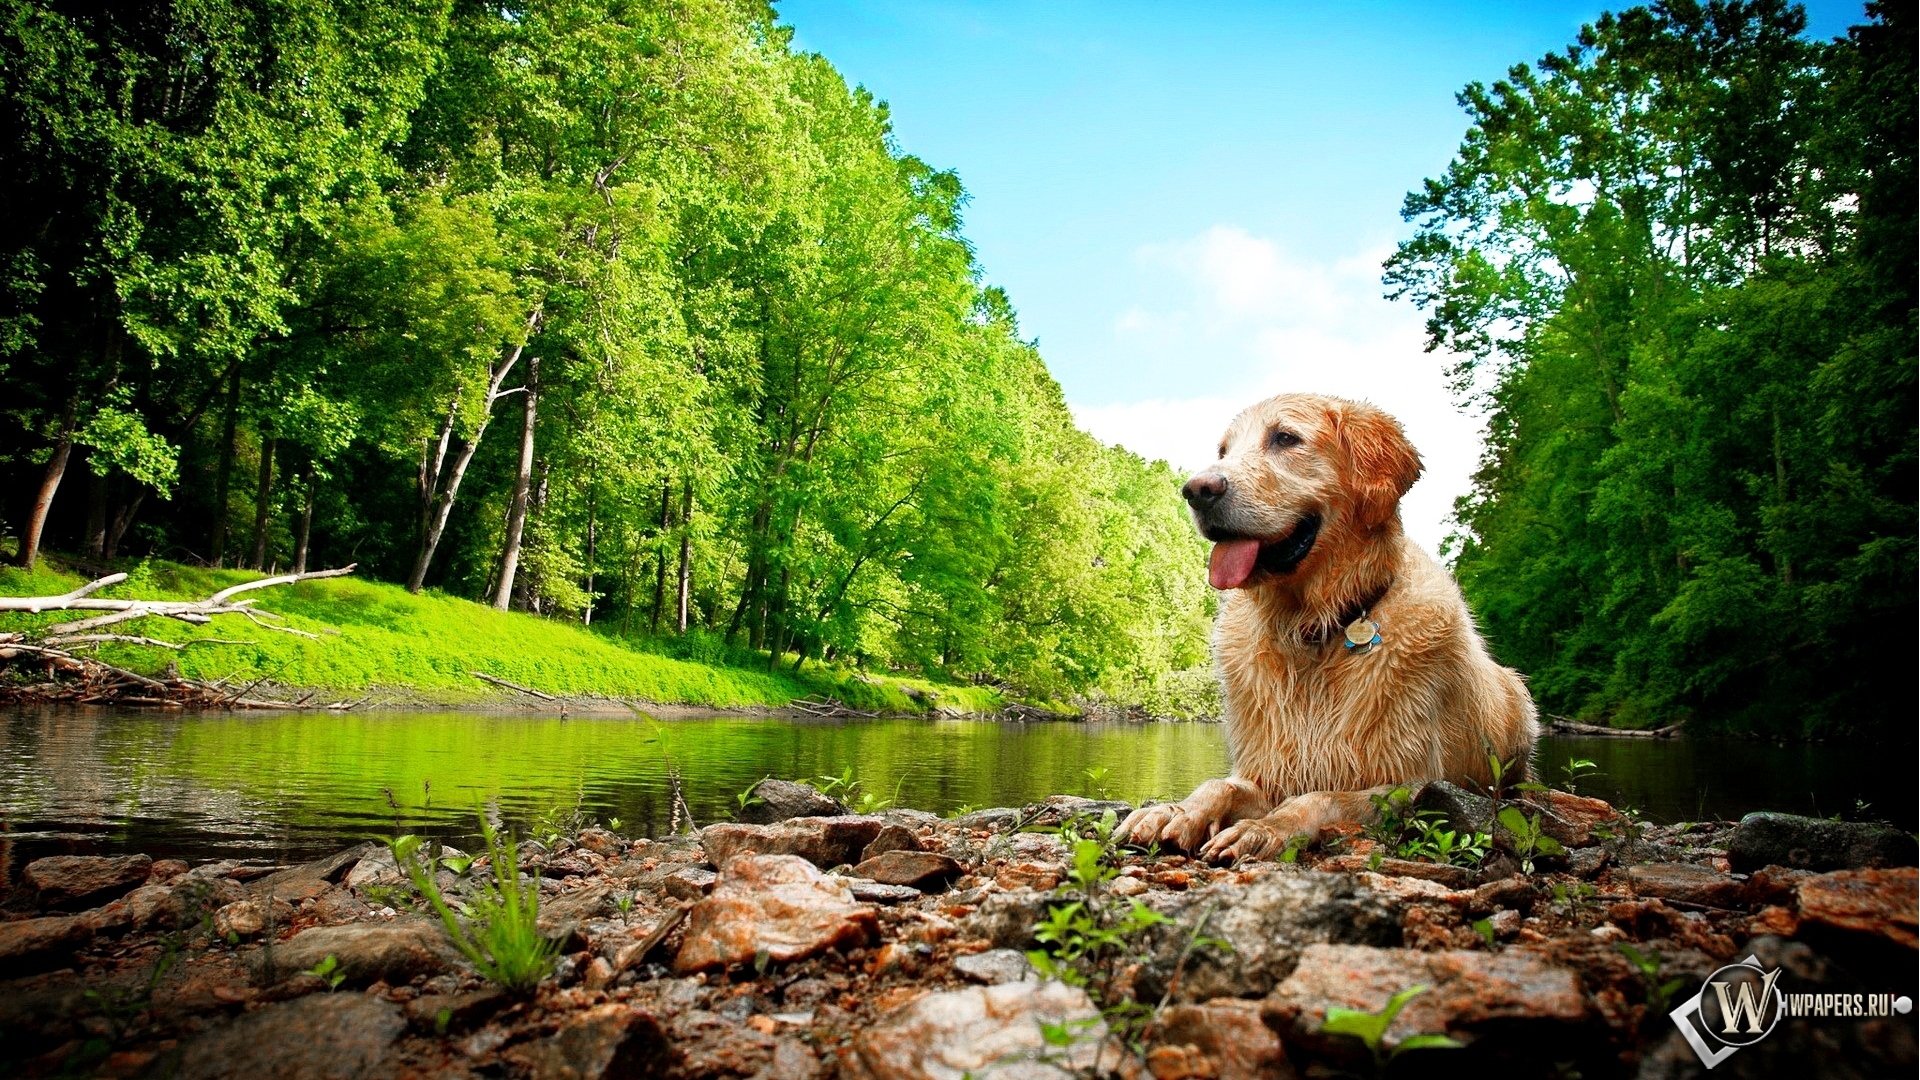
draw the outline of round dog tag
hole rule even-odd
[[[1379,633],[1379,626],[1367,617],[1363,616],[1346,626],[1344,631],[1347,644],[1351,648],[1361,648],[1372,644],[1377,640]]]

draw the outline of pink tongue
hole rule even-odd
[[[1259,556],[1261,544],[1258,540],[1235,540],[1217,543],[1211,552],[1209,572],[1211,586],[1219,590],[1228,590],[1240,588],[1252,574]]]

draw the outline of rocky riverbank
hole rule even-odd
[[[1489,833],[1494,849],[1474,867],[1406,859],[1390,835],[1347,832],[1285,862],[1221,867],[1101,843],[1113,804],[1065,797],[947,820],[910,810],[856,816],[807,788],[770,781],[743,814],[758,819],[664,839],[630,840],[598,828],[520,850],[522,871],[538,878],[541,929],[560,945],[555,971],[524,996],[487,984],[428,916],[387,848],[370,844],[296,867],[87,856],[39,859],[10,884],[0,936],[0,1069],[23,1076],[906,1078],[1113,1076],[1192,1080],[1496,1069],[1501,1076],[1704,1076],[1666,1011],[1692,997],[1709,972],[1750,955],[1781,973],[1785,993],[1913,995],[1916,953],[1915,839],[1892,829],[1759,814],[1736,823],[1642,827],[1600,801],[1541,791],[1513,803],[1554,844],[1519,841],[1493,822],[1497,804],[1446,785],[1429,785],[1411,804],[1453,831]],[[1714,1075],[1913,1075],[1915,1015],[1794,1017]],[[1375,1046],[1328,1030],[1329,1009],[1373,1012],[1417,986]],[[480,890],[489,860],[440,850],[438,889],[455,900]],[[1037,948],[1066,981],[1038,978],[1026,951]],[[1414,1049],[1439,1034],[1460,1045]]]

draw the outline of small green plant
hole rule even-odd
[[[1552,887],[1552,899],[1549,905],[1563,915],[1572,914],[1596,905],[1597,887],[1585,882],[1555,882]]]
[[[1110,798],[1110,791],[1107,783],[1111,770],[1105,766],[1093,766],[1083,770],[1084,785],[1083,789],[1088,797],[1104,799]]]
[[[476,861],[476,857],[467,855],[443,855],[439,860],[441,865],[457,876],[465,876]]]
[[[339,962],[335,954],[328,954],[318,964],[302,973],[315,977],[327,985],[330,991],[337,990],[346,977],[344,972],[338,972]]]
[[[1577,793],[1578,784],[1585,779],[1601,775],[1595,762],[1590,759],[1577,758],[1564,763],[1560,768],[1562,789],[1570,793]]]
[[[476,884],[467,907],[472,918],[463,923],[439,889],[421,856],[422,838],[410,834],[388,842],[396,862],[416,890],[439,917],[455,947],[488,979],[515,993],[528,993],[554,969],[559,945],[541,934],[537,926],[538,880],[521,881],[512,838],[503,836],[482,814],[481,823],[491,874]]]
[[[965,816],[975,812],[980,808],[974,804],[968,803],[962,803],[952,809],[945,815],[949,820]]]
[[[1685,978],[1661,979],[1661,973],[1665,959],[1656,951],[1650,949],[1643,952],[1629,942],[1617,942],[1617,947],[1639,973],[1646,985],[1648,1003],[1661,1013],[1668,1013],[1672,997],[1684,987],[1686,982]]]
[[[1516,763],[1518,759],[1505,761],[1489,748],[1487,754],[1490,780],[1487,790],[1488,795],[1496,800],[1505,799],[1507,790],[1506,776]]]
[[[1070,844],[1073,856],[1067,879],[1054,891],[1059,900],[1051,905],[1033,935],[1042,946],[1027,953],[1028,960],[1041,976],[1086,989],[1112,1027],[1126,1036],[1137,1035],[1151,1018],[1153,1009],[1120,993],[1115,986],[1123,970],[1138,959],[1136,938],[1151,927],[1169,922],[1168,917],[1131,898],[1120,904],[1107,887],[1119,874],[1109,858],[1115,842],[1116,816],[1110,811],[1097,818],[1079,814],[1064,822],[1059,832]]]
[[[1329,1006],[1321,1030],[1325,1034],[1345,1035],[1358,1039],[1370,1053],[1377,1071],[1383,1071],[1388,1063],[1408,1051],[1424,1049],[1461,1048],[1464,1044],[1443,1034],[1417,1034],[1401,1040],[1391,1051],[1383,1050],[1384,1036],[1394,1020],[1410,1000],[1429,989],[1425,984],[1410,987],[1394,994],[1380,1010],[1371,1012]]]
[[[756,781],[745,789],[735,795],[737,806],[735,813],[735,818],[740,818],[749,807],[764,804],[765,800],[756,794],[758,788],[765,779]]]
[[[1528,817],[1518,807],[1509,805],[1502,808],[1496,815],[1497,823],[1511,835],[1516,854],[1521,858],[1522,873],[1534,874],[1534,859],[1540,856],[1565,855],[1565,849],[1558,841],[1544,833],[1539,812]]]
[[[1481,937],[1486,945],[1490,948],[1494,947],[1496,943],[1496,934],[1490,918],[1484,916],[1470,924],[1472,929]]]
[[[1411,790],[1402,785],[1385,794],[1371,797],[1376,819],[1364,832],[1380,845],[1375,856],[1426,860],[1441,863],[1466,866],[1479,865],[1491,848],[1491,837],[1484,833],[1444,829],[1445,814],[1436,810],[1413,810]],[[1370,865],[1377,868],[1377,857]]]
[[[854,768],[850,766],[840,775],[823,775],[816,778],[813,784],[821,793],[831,796],[838,792],[840,797],[855,814],[877,814],[895,805],[905,777],[900,777],[891,797],[882,797],[865,788],[864,781],[855,777]]]

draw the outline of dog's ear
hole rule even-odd
[[[1348,489],[1351,494],[1356,522],[1366,529],[1379,526],[1393,517],[1399,500],[1422,474],[1422,464],[1417,451],[1409,442],[1397,421],[1369,404],[1351,404],[1332,415],[1346,457]]]

